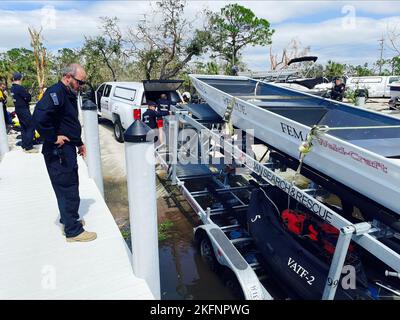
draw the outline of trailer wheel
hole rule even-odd
[[[117,118],[114,122],[113,127],[114,125],[114,134],[115,138],[118,142],[122,143],[124,142],[124,138],[123,136],[124,130],[122,126],[121,122],[119,118]]]
[[[207,236],[203,236],[200,240],[199,242],[199,246],[200,254],[203,260],[209,267],[213,272],[216,272],[218,268],[219,264],[215,256],[211,242]]]
[[[222,275],[222,279],[224,283],[225,286],[230,289],[231,292],[233,293],[234,297],[240,300],[244,300],[245,298],[240,284],[236,276],[233,271],[227,268],[223,271]]]

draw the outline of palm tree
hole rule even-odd
[[[342,77],[344,74],[345,69],[345,65],[343,64],[337,63],[329,60],[327,65],[325,69],[325,76],[330,77]]]

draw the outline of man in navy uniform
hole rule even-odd
[[[331,98],[332,100],[341,101],[343,100],[346,87],[341,78],[336,78],[335,80],[335,84],[331,92]]]
[[[161,93],[160,99],[157,100],[158,110],[159,111],[170,111],[171,103],[171,101],[170,101],[165,93],[163,93],[162,95]]]
[[[84,222],[79,220],[79,215],[78,211],[80,202],[78,169],[77,158],[77,150],[82,157],[86,157],[86,149],[81,139],[81,126],[78,118],[79,114],[77,103],[77,92],[81,86],[85,85],[86,74],[84,69],[79,64],[73,64],[63,70],[62,79],[56,84],[48,88],[41,99],[37,104],[33,116],[37,129],[44,141],[42,151],[50,179],[57,198],[60,215],[60,223],[63,224],[63,229],[67,242],[85,242],[95,240],[98,234],[92,232],[88,232],[83,229]]]
[[[25,152],[30,153],[35,153],[38,151],[33,148],[34,133],[35,131],[34,124],[32,120],[32,115],[30,111],[29,104],[31,100],[31,96],[23,86],[21,85],[23,77],[21,73],[17,72],[13,74],[12,80],[13,82],[10,91],[14,104],[16,113],[18,117],[21,129],[22,147]]]
[[[170,115],[170,111],[156,111],[157,104],[152,101],[148,101],[148,109],[143,113],[142,118],[143,122],[147,125],[152,129],[156,129],[158,127],[157,124],[157,119],[161,118],[164,116]]]

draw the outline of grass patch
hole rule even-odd
[[[158,237],[159,241],[164,241],[171,237],[171,233],[170,232],[174,225],[175,224],[171,221],[168,220],[164,222],[159,224],[158,227]],[[131,236],[130,229],[128,228],[121,228],[120,231],[124,239],[127,241],[130,239],[130,234]]]
[[[158,229],[158,237],[159,241],[164,241],[171,237],[170,230],[174,225],[175,224],[171,221],[168,220],[164,222],[159,224]]]
[[[129,239],[130,235],[130,230],[124,229],[126,230],[121,230],[121,233],[124,239],[127,240]]]

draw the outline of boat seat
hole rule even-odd
[[[317,125],[326,125],[333,128],[342,127],[353,127],[376,126],[392,125],[389,123],[386,124],[374,119],[367,118],[363,116],[340,110],[331,109],[321,119]],[[328,132],[329,134],[348,141],[365,140],[374,140],[374,141],[382,139],[400,139],[400,130],[397,128],[364,129],[363,129],[354,129],[335,131]],[[392,146],[399,148],[399,144]]]
[[[245,100],[249,100],[251,101],[252,99],[261,100],[292,100],[305,99],[310,97],[302,96],[298,96],[292,95],[294,96],[284,95],[239,95],[234,97]]]
[[[386,157],[397,158],[400,154],[400,138],[394,138],[390,139],[372,139],[354,140],[348,141],[355,145],[373,152],[382,156]]]
[[[265,107],[264,109],[280,115],[300,123],[308,126],[312,126],[319,122],[322,117],[329,111],[325,108],[311,107],[295,107],[297,108],[289,107]]]

